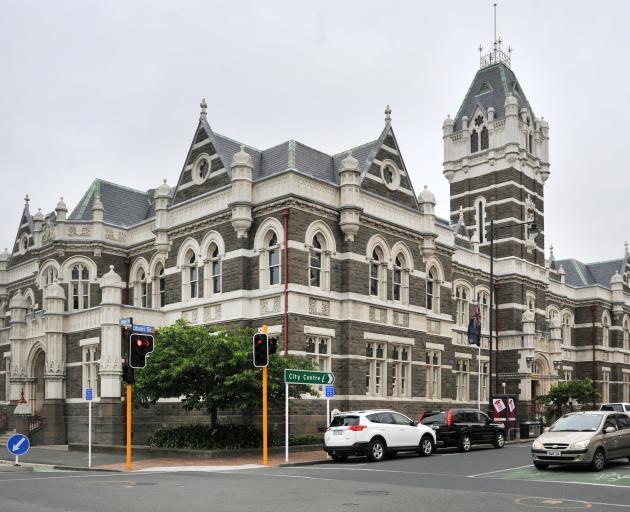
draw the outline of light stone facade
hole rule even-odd
[[[288,353],[312,358],[336,375],[334,408],[393,407],[414,417],[425,409],[477,405],[478,364],[483,367],[482,402],[488,399],[489,222],[497,223],[496,251],[498,346],[498,378],[517,399],[521,419],[538,413],[537,397],[561,380],[593,376],[605,399],[630,400],[630,257],[627,247],[620,260],[586,265],[576,260],[555,261],[552,252],[545,258],[544,223],[544,187],[549,175],[549,124],[535,115],[507,62],[495,62],[479,70],[457,116],[443,122],[444,174],[450,184],[450,220],[435,217],[436,197],[426,188],[416,196],[409,175],[421,180],[420,171],[406,168],[387,111],[384,129],[376,140],[336,155],[327,155],[292,140],[263,152],[214,133],[206,119],[205,104],[177,184],[140,192],[97,179],[70,216],[63,198],[51,214],[31,213],[27,197],[14,247],[0,255],[0,398],[12,411],[23,391],[34,413],[44,418],[36,439],[48,443],[85,442],[86,433],[85,387],[95,388],[96,443],[121,445],[123,437],[120,318],[131,317],[138,323],[162,327],[182,318],[199,325],[268,325]],[[143,442],[158,425],[203,420],[202,414],[184,413],[175,398],[140,413],[135,442]],[[323,424],[323,404],[316,398],[295,403],[296,430],[309,431]],[[479,303],[483,319],[481,356],[467,341],[466,330],[473,306]],[[527,241],[527,227],[510,225],[534,220],[542,231],[533,244]]]

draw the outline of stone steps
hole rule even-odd
[[[7,442],[10,437],[17,432],[14,431],[7,431],[0,435],[0,449],[1,449],[7,446]]]

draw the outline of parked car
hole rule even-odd
[[[435,433],[431,428],[424,426],[402,414],[392,410],[379,410],[352,411],[340,413],[334,417],[325,433],[323,449],[337,462],[345,461],[349,455],[367,455],[370,461],[381,461],[388,455],[393,455],[400,451],[415,451],[421,456],[428,456],[433,453],[436,443]]]
[[[608,460],[626,458],[630,461],[630,418],[624,413],[601,411],[588,411],[566,414],[559,419],[544,433],[535,440],[532,445],[532,455],[534,466],[539,469],[545,469],[552,465],[580,465],[589,466],[594,471],[603,471]]]
[[[419,417],[421,424],[431,427],[436,433],[438,447],[458,447],[461,451],[468,452],[473,445],[486,444],[491,444],[498,448],[502,448],[505,444],[505,430],[503,425],[495,423],[484,413],[476,409],[457,408],[444,411],[427,411]]]
[[[600,406],[600,411],[604,411],[625,412],[630,418],[630,403],[605,403]]]

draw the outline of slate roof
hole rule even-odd
[[[610,288],[610,281],[612,276],[617,272],[622,273],[623,265],[623,259],[618,259],[600,262],[585,264],[575,259],[567,259],[563,260],[556,260],[556,268],[559,269],[561,264],[565,272],[565,283],[575,287],[580,287],[600,285],[606,288]]]
[[[145,220],[154,214],[151,202],[153,191],[143,192],[99,179],[96,179],[86,192],[81,200],[69,216],[69,220],[92,221],[92,208],[95,198],[99,196],[104,208],[104,223],[125,227],[136,224]]]
[[[498,63],[488,67],[480,69],[476,74],[455,118],[454,132],[462,129],[462,116],[468,116],[470,122],[477,106],[480,105],[485,110],[492,106],[495,110],[495,119],[501,119],[505,117],[504,105],[506,97],[511,92],[518,102],[518,110],[524,107],[528,108],[533,117],[534,113],[513,71],[502,63]]]

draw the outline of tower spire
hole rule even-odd
[[[512,49],[510,46],[507,53],[502,50],[501,46],[503,42],[502,37],[497,35],[497,5],[496,1],[493,5],[493,41],[490,50],[485,54],[482,53],[483,49],[481,45],[479,46],[480,58],[480,69],[491,66],[498,63],[501,63],[509,67],[511,66],[511,55]]]

